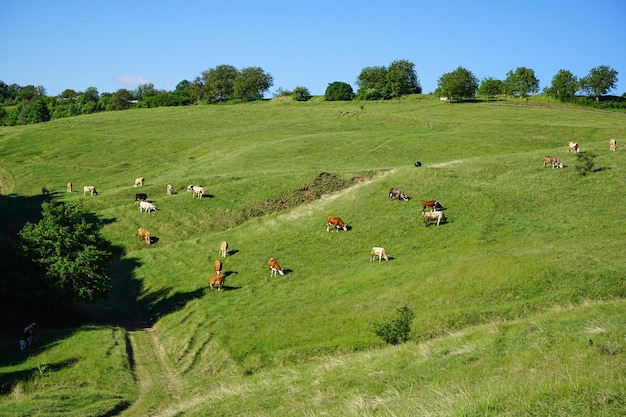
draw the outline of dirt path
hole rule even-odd
[[[119,415],[123,416],[161,416],[174,415],[179,406],[181,387],[179,379],[172,371],[167,362],[165,352],[158,338],[154,328],[133,330],[128,332],[129,358],[134,371],[135,379],[138,385],[139,395],[134,403]]]

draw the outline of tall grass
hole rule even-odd
[[[153,345],[138,332],[135,342],[117,346],[148,370],[150,351],[160,362],[151,372],[168,376],[172,390],[148,391],[126,383],[109,390],[91,379],[81,384],[105,398],[111,393],[118,400],[107,405],[113,411],[140,398],[127,412],[135,416],[155,408],[167,415],[323,415],[572,415],[589,412],[617,416],[624,405],[624,270],[623,228],[618,215],[623,204],[623,152],[608,153],[608,138],[624,136],[624,115],[503,102],[449,106],[425,95],[396,101],[367,103],[283,102],[112,112],[61,120],[42,125],[0,129],[1,173],[6,180],[0,210],[13,220],[5,229],[15,230],[36,212],[40,187],[46,184],[55,199],[83,204],[105,220],[103,234],[122,250],[112,266],[114,286],[110,299],[91,310],[112,323],[151,327],[158,343]],[[31,369],[51,350],[45,343],[28,357],[14,355],[2,367],[12,366],[0,407],[22,415],[46,408],[51,401],[40,399],[63,386],[74,386],[65,366],[57,370],[59,381],[24,391],[20,371]],[[347,182],[360,176],[350,187],[295,208],[251,218],[250,209],[265,201],[277,204],[291,192],[311,184],[323,171]],[[382,344],[371,328],[405,304],[416,313],[409,343],[393,347]],[[121,381],[142,374],[107,357],[95,364],[71,349],[66,358],[78,357],[74,365],[98,376],[104,369],[118,369]],[[207,281],[221,240],[229,241],[231,254],[222,261],[227,274],[224,292],[208,291]],[[583,177],[574,172],[575,156],[566,152],[570,139],[596,154],[596,170]],[[420,212],[421,199],[438,199],[446,208],[447,224],[424,227]],[[159,209],[155,214],[140,213],[133,198],[136,191],[146,192]],[[96,184],[101,194],[93,197],[63,192],[67,180],[79,187]],[[102,351],[103,341],[78,328],[84,352]],[[324,228],[327,215],[340,215],[351,229],[331,234]],[[368,262],[371,246],[385,246],[392,260],[386,262]],[[270,278],[266,267],[269,257],[276,257],[288,274]],[[544,154],[561,156],[566,169],[542,168]],[[389,187],[401,187],[412,199],[408,202],[388,201]],[[148,228],[159,241],[149,246],[134,236],[138,227]],[[204,185],[208,198],[194,200],[184,189],[189,184]],[[64,413],[91,401],[78,395],[75,403],[56,398]],[[140,190],[132,187],[133,179],[145,175],[147,184]],[[58,336],[58,346],[75,346],[71,338]],[[174,184],[177,194],[165,197],[165,184]],[[14,199],[31,207],[15,209]]]

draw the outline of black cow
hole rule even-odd
[[[142,201],[148,201],[148,199],[147,194],[143,193],[137,193],[135,196],[135,202]]]

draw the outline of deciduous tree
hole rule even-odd
[[[330,101],[348,101],[353,99],[355,95],[352,86],[347,83],[337,81],[329,84],[325,91],[325,100]]]
[[[452,72],[444,74],[439,78],[436,93],[441,97],[447,97],[451,100],[457,100],[470,99],[475,97],[478,86],[478,80],[472,72],[462,67],[459,67]]]
[[[534,70],[523,67],[519,67],[514,71],[510,71],[507,73],[507,77],[504,82],[507,93],[516,96],[525,97],[530,94],[538,92],[539,88],[539,81],[535,75]]]
[[[581,89],[587,92],[591,96],[595,97],[599,101],[600,96],[607,94],[612,89],[616,86],[618,80],[617,76],[618,72],[610,67],[605,65],[604,65],[591,69],[588,75],[580,80]]]

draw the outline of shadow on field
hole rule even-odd
[[[48,373],[53,373],[72,366],[80,360],[77,358],[72,358],[55,363],[51,363],[41,364],[35,367],[28,369],[12,372],[0,374],[0,395],[5,395],[11,392],[18,381],[32,379],[33,377],[42,376]]]

